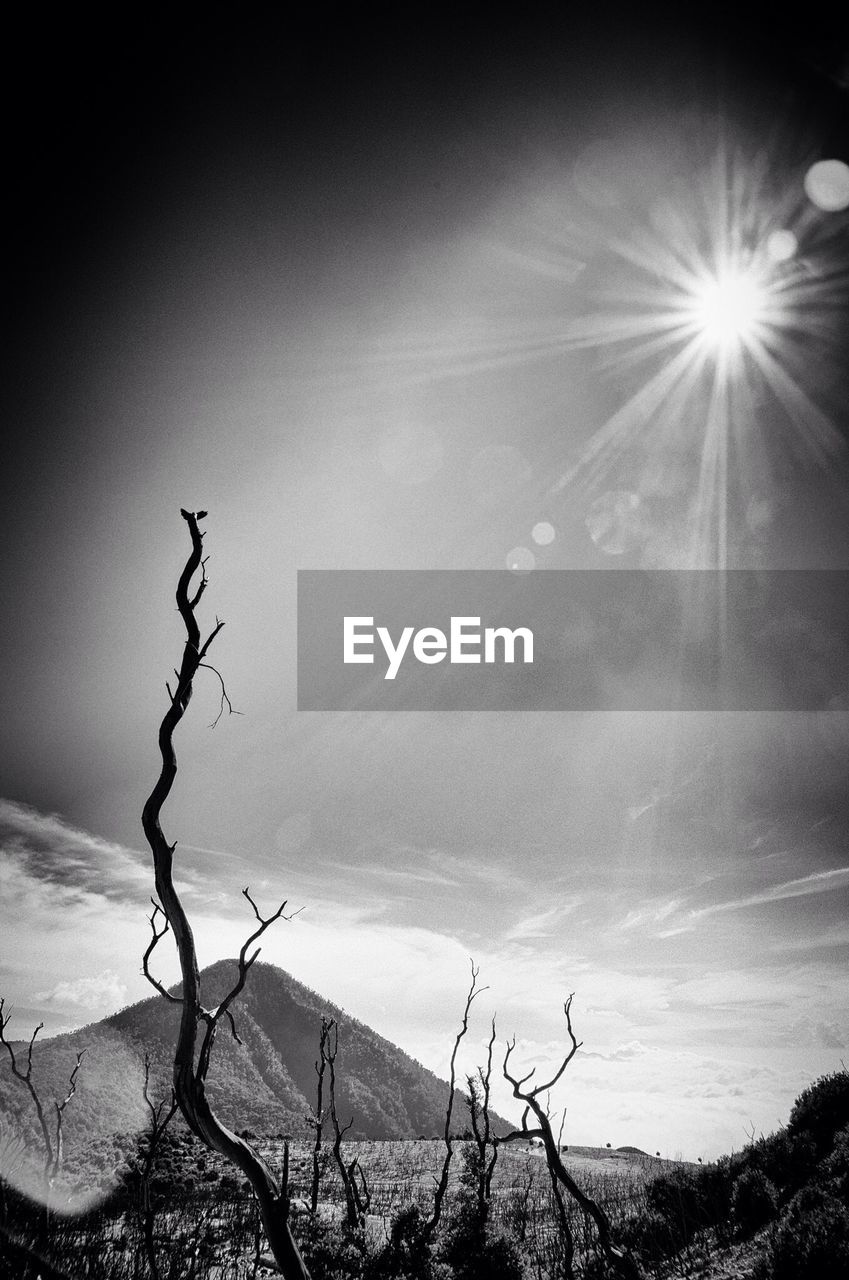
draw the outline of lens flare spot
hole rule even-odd
[[[816,207],[825,212],[839,212],[849,207],[849,165],[838,159],[826,159],[817,162],[807,171],[804,181],[804,188],[809,198]]]
[[[532,540],[539,546],[543,546],[550,545],[554,540],[556,536],[556,532],[553,526],[548,522],[543,521],[535,524],[532,530]]]
[[[513,572],[522,573],[530,572],[535,568],[536,560],[533,552],[524,546],[519,546],[512,549],[505,558],[506,567]]]
[[[780,263],[788,261],[795,256],[798,248],[798,240],[792,231],[782,229],[773,231],[768,237],[766,246],[768,254],[772,261]]]

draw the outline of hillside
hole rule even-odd
[[[315,1063],[322,1014],[335,1018],[339,1028],[337,1068],[337,1109],[343,1124],[352,1119],[350,1138],[389,1139],[439,1135],[443,1130],[447,1085],[386,1039],[274,966],[257,962],[234,1010],[242,1046],[234,1041],[227,1026],[220,1027],[209,1080],[209,1094],[222,1119],[232,1127],[263,1133],[305,1134],[315,1095]],[[148,1052],[151,1062],[151,1095],[156,1099],[170,1095],[171,1059],[180,1009],[155,995],[84,1029],[36,1043],[33,1078],[51,1111],[53,1096],[61,1097],[77,1051],[86,1049],[75,1098],[66,1113],[67,1145],[140,1129],[146,1122],[143,1094],[143,1059]],[[12,1079],[7,1060],[0,1063],[0,1108],[35,1139],[33,1106],[22,1084]],[[206,1003],[215,1004],[231,985],[235,961],[220,961],[202,972],[202,987]],[[464,1129],[469,1116],[457,1094],[456,1128]],[[495,1128],[502,1132],[507,1125],[496,1119]]]

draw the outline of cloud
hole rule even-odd
[[[716,904],[712,907],[703,909],[703,913],[714,911],[740,909],[744,907],[837,890],[849,887],[849,867],[842,867],[818,872],[773,886],[759,894],[755,894],[731,902]]]
[[[89,907],[95,899],[113,904],[136,904],[147,912],[153,885],[151,854],[103,838],[75,826],[56,813],[42,813],[25,804],[0,798],[0,874],[13,875],[9,868],[17,868],[29,883],[32,891],[40,884],[44,893],[50,886],[63,892],[66,902]],[[231,874],[236,860],[221,853],[189,845],[180,845],[180,853],[202,853],[202,860],[182,857],[179,875],[174,878],[179,890],[194,906],[204,903],[217,894],[216,874]],[[211,853],[216,855],[221,866],[211,869],[209,859]]]
[[[679,910],[682,904],[682,899],[676,898],[646,901],[629,910],[625,918],[615,927],[620,931],[627,931],[641,929],[659,924]]]
[[[26,805],[0,798],[0,852],[4,859],[16,861],[24,865],[28,876],[81,894],[95,893],[113,900],[149,894],[150,874],[145,855],[75,827],[56,814],[44,814]]]
[[[435,887],[458,888],[458,881],[440,873],[423,867],[415,868],[404,866],[393,867],[373,864],[352,864],[331,862],[323,864],[329,870],[342,873],[353,879],[369,876],[401,884],[408,883],[419,885],[423,884]]]
[[[694,928],[696,922],[720,913],[740,910],[818,894],[833,892],[849,888],[849,867],[841,867],[816,872],[771,886],[759,892],[689,910],[684,918],[671,927],[658,933],[659,938],[668,938]]]
[[[61,981],[50,990],[34,993],[33,1000],[49,1004],[69,1005],[86,1010],[118,1010],[125,1004],[127,997],[127,986],[113,969],[105,969],[95,976]]]
[[[581,903],[580,897],[570,901],[562,902],[543,911],[526,916],[509,928],[503,936],[506,942],[551,937],[564,918],[575,910]]]
[[[583,1052],[583,1056],[609,1062],[630,1060],[643,1055],[649,1052],[646,1046],[639,1041],[635,1040],[620,1046],[606,1053]]]

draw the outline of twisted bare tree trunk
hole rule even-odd
[[[173,863],[176,843],[169,844],[160,826],[160,814],[178,773],[173,735],[191,700],[194,677],[202,666],[219,674],[205,659],[211,645],[224,623],[218,620],[204,642],[194,613],[207,584],[199,522],[207,513],[182,511],[191,537],[191,551],[178,581],[176,601],[187,634],[174,691],[166,684],[170,702],[159,729],[160,774],[144,808],[141,822],[152,852],[157,897],[151,917],[152,938],[142,962],[145,975],[162,996],[183,1006],[174,1059],[173,1080],[176,1099],[189,1128],[208,1146],[234,1163],[250,1184],[257,1199],[268,1243],[279,1270],[287,1280],[309,1280],[309,1274],[289,1228],[286,1195],[268,1165],[249,1143],[227,1128],[216,1116],[206,1095],[206,1082],[212,1048],[220,1019],[227,1017],[233,1037],[239,1040],[230,1007],[244,986],[248,972],[260,950],[248,956],[248,949],[274,920],[281,918],[285,903],[270,917],[262,917],[246,887],[242,892],[252,907],[259,925],[241,948],[235,985],[214,1010],[202,1005],[200,975],[192,929],[173,881]],[[168,992],[149,972],[148,963],[154,946],[169,928],[173,931],[182,975],[182,994],[178,997]],[[232,710],[222,681],[222,706]],[[199,570],[201,577],[192,595],[192,582]],[[164,926],[156,929],[159,915],[164,915]]]

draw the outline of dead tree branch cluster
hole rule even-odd
[[[574,1250],[571,1229],[563,1195],[568,1194],[595,1226],[599,1247],[613,1273],[623,1280],[636,1280],[639,1273],[631,1257],[614,1243],[608,1218],[596,1201],[584,1193],[565,1167],[561,1156],[563,1121],[555,1138],[549,1103],[551,1091],[561,1079],[580,1046],[573,1029],[571,1017],[572,995],[563,1003],[568,1043],[565,1054],[550,1078],[534,1084],[535,1067],[520,1077],[514,1074],[511,1064],[516,1044],[515,1037],[507,1043],[502,1068],[504,1078],[511,1086],[514,1098],[525,1104],[520,1127],[503,1136],[493,1135],[491,1121],[491,1083],[496,1024],[492,1021],[485,1066],[466,1076],[472,1136],[475,1144],[473,1169],[480,1222],[485,1222],[488,1214],[500,1144],[537,1138],[543,1145],[558,1217],[559,1232],[564,1249],[564,1275],[572,1275]],[[450,1061],[450,1083],[444,1137],[446,1152],[434,1199],[434,1209],[426,1228],[427,1236],[432,1235],[440,1220],[453,1150],[451,1126],[458,1049],[468,1030],[470,1011],[475,998],[487,988],[478,986],[479,970],[472,961],[472,979]]]
[[[78,1075],[86,1050],[76,1052],[76,1060],[69,1077],[67,1090],[62,1100],[54,1099],[54,1121],[52,1133],[41,1098],[33,1080],[33,1053],[37,1037],[44,1024],[40,1022],[34,1030],[27,1045],[25,1068],[20,1065],[13,1045],[5,1033],[11,1016],[5,1012],[5,999],[0,997],[0,1041],[7,1049],[12,1073],[27,1089],[34,1106],[44,1149],[43,1180],[46,1192],[52,1188],[63,1164],[64,1152],[63,1122],[66,1108],[76,1093]]]

